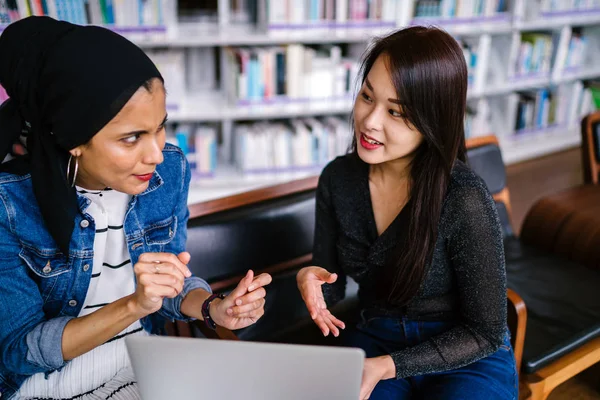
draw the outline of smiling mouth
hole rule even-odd
[[[361,133],[362,138],[368,143],[374,145],[383,145],[383,143],[377,141],[369,137],[363,133]]]

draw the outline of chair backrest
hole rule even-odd
[[[275,273],[310,261],[312,250],[312,239],[314,231],[315,193],[318,178],[309,178],[191,206],[188,227],[187,249],[191,255],[190,270],[207,280],[215,290],[223,290],[232,287],[244,276],[248,269],[253,269],[256,273],[263,272]]]
[[[513,229],[510,221],[511,215],[511,208],[509,190],[507,186],[506,172],[498,140],[494,135],[471,138],[466,142],[467,152],[467,160],[471,168],[484,180],[496,203],[497,208],[503,231],[505,236],[513,235]]]
[[[600,171],[600,111],[598,111],[587,115],[584,119],[582,119],[581,127],[582,143],[582,160],[584,175],[584,179],[585,183],[589,183],[598,184]]]

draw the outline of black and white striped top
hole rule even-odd
[[[96,399],[138,399],[137,388],[123,338],[129,335],[146,335],[139,321],[137,321],[104,344],[72,360],[60,371],[51,373],[46,380],[43,374],[36,374],[25,381],[18,394],[17,399],[75,399],[79,400]],[[91,281],[79,317],[90,314],[108,304],[133,293],[135,289],[134,273],[127,246],[123,226],[124,220],[131,196],[114,190],[90,191],[77,187],[78,193],[90,199],[91,203],[86,211],[94,219],[96,231],[94,242],[94,255]]]

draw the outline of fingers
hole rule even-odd
[[[189,252],[182,252],[177,255],[178,259],[185,265],[188,265],[190,261],[191,257],[191,256]]]
[[[136,275],[144,274],[157,275],[165,275],[174,277],[183,284],[185,278],[180,269],[171,263],[165,262],[158,263],[138,262],[134,268]]]
[[[248,288],[248,291],[253,291],[257,289],[258,288],[266,286],[272,282],[272,278],[271,275],[267,274],[266,272],[255,277],[252,282]]]
[[[316,318],[314,318],[314,321],[321,331],[323,332],[324,336],[328,336],[329,333],[332,333],[335,337],[339,337],[340,329],[345,329],[345,323],[334,316],[326,309],[324,310],[319,310]]]
[[[173,278],[167,275],[159,276],[161,275],[154,276],[150,274],[142,274],[138,281],[138,289],[147,298],[154,302],[157,302],[166,297],[171,298],[175,297],[181,292],[177,288],[170,285]]]
[[[326,315],[334,326],[338,327],[342,329],[345,329],[345,323],[331,314],[332,313],[328,310],[325,310]]]
[[[155,275],[150,275],[149,280],[156,285],[163,286],[171,287],[176,291],[175,296],[179,294],[183,289],[183,281],[175,279],[172,275],[154,274]]]
[[[318,267],[315,267],[314,270],[311,270],[318,279],[325,282],[330,284],[335,282],[337,279],[337,274],[333,273],[333,274],[326,270],[326,269]]]
[[[319,328],[322,332],[324,336],[328,336],[330,332],[330,330],[329,326],[325,321],[323,317],[319,314],[314,320],[315,323]]]
[[[245,314],[250,313],[258,309],[263,309],[266,301],[262,298],[250,303],[239,306],[232,307],[227,310],[227,314],[232,317],[241,317]]]
[[[230,294],[227,298],[232,302],[236,299],[244,295],[248,290],[248,288],[251,284],[253,280],[254,275],[252,270],[249,270],[244,278],[240,281],[238,285]]]
[[[252,292],[250,292],[241,297],[240,297],[234,301],[235,306],[240,306],[254,302],[265,297],[266,295],[266,290],[262,287]]]
[[[182,274],[186,277],[190,277],[191,273],[188,267],[175,255],[171,253],[143,253],[139,258],[139,262],[160,263],[169,263],[173,265],[180,270]]]
[[[263,307],[261,307],[249,312],[237,315],[236,318],[248,318],[255,322],[259,319],[264,315],[265,311]]]

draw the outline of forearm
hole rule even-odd
[[[488,356],[498,350],[503,341],[503,336],[506,332],[505,324],[500,322],[490,331],[489,327],[482,328],[487,335],[480,334],[474,327],[463,324],[458,324],[449,330],[428,339],[415,346],[405,348],[391,354],[396,367],[396,375],[397,379],[435,372],[440,372],[457,369]]]
[[[82,317],[76,318],[68,322],[64,330],[62,338],[62,347],[63,357],[65,361],[70,360],[90,351],[95,348],[103,344],[121,332],[136,321],[146,316],[144,312],[136,308],[132,300],[133,295],[130,295],[113,302],[90,314]]]
[[[211,294],[207,291],[203,289],[194,289],[187,294],[184,298],[181,304],[181,313],[190,318],[194,318],[196,319],[203,320],[201,309],[204,302]]]

